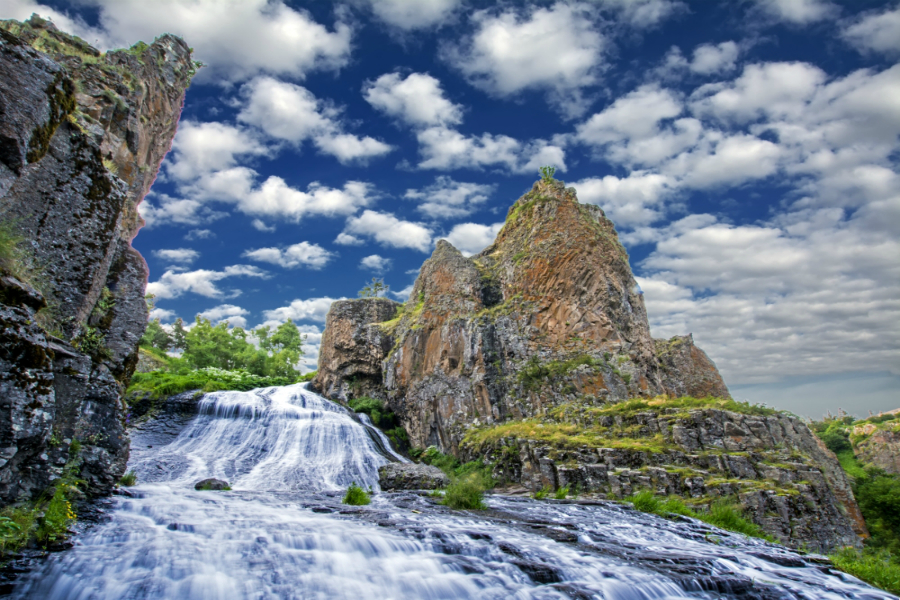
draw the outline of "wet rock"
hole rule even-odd
[[[197,482],[194,486],[194,490],[203,490],[220,491],[230,489],[230,484],[226,481],[214,478],[209,478]]]
[[[194,71],[189,48],[180,39],[165,35],[137,52],[113,51],[102,54],[79,39],[59,31],[52,23],[34,15],[28,22],[0,21],[0,200],[0,216],[15,227],[29,253],[20,272],[0,272],[0,319],[4,338],[0,350],[0,423],[0,475],[0,504],[32,499],[59,476],[76,439],[80,445],[81,473],[88,496],[108,494],[124,471],[129,445],[124,434],[122,394],[137,361],[137,345],[146,324],[146,263],[129,244],[143,223],[136,209],[148,190],[173,139],[186,88]],[[50,54],[36,50],[32,45],[55,50]]]
[[[378,468],[379,484],[382,490],[388,491],[395,490],[438,489],[447,487],[450,482],[449,477],[442,471],[436,467],[424,464],[406,463],[389,463]]]

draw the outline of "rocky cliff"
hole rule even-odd
[[[22,241],[16,270],[6,265],[0,293],[4,342],[0,350],[0,502],[29,499],[57,478],[75,439],[81,445],[82,473],[91,494],[107,492],[123,471],[129,450],[121,421],[121,392],[137,363],[137,345],[146,323],[146,264],[130,243],[142,223],[136,208],[149,189],[174,136],[185,93],[195,69],[188,47],[179,39],[165,34],[152,43],[103,54],[36,16],[26,22],[0,21],[0,224]]]
[[[455,454],[468,427],[533,416],[570,399],[589,399],[597,404],[659,394],[731,397],[715,366],[689,336],[657,341],[651,337],[643,299],[614,228],[598,206],[579,204],[574,192],[556,181],[540,181],[511,207],[504,226],[493,245],[468,259],[446,241],[439,241],[433,255],[424,264],[405,306],[384,299],[335,302],[327,319],[315,388],[336,399],[362,392],[385,399],[402,420],[414,446],[433,446]]]
[[[652,338],[642,296],[613,225],[599,207],[578,203],[574,190],[556,181],[540,181],[512,206],[494,244],[469,259],[445,241],[439,241],[433,255],[423,264],[407,304],[380,298],[334,302],[327,318],[314,389],[339,401],[364,395],[380,398],[399,416],[414,447],[433,446],[466,460],[481,459],[493,466],[495,478],[533,490],[567,487],[607,497],[623,497],[645,487],[663,495],[678,494],[701,504],[723,496],[737,498],[754,521],[780,540],[817,549],[857,543],[865,528],[848,481],[836,459],[799,420],[734,402],[712,360],[686,335],[664,340]]]

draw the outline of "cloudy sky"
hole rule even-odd
[[[466,253],[478,252],[493,240],[511,203],[531,186],[541,165],[552,165],[583,202],[600,204],[615,223],[640,281],[656,338],[689,332],[716,362],[736,396],[815,416],[840,407],[857,414],[900,406],[900,5],[896,2],[812,0],[621,0],[510,2],[463,0],[350,0],[342,2],[267,0],[78,0],[69,2],[0,0],[0,17],[24,19],[35,11],[106,50],[171,32],[182,36],[205,64],[188,93],[179,132],[152,192],[140,207],[147,224],[134,243],[150,263],[150,284],[162,322],[201,315],[247,327],[294,318],[309,335],[307,360],[312,367],[327,307],[336,298],[353,297],[371,277],[382,277],[401,301],[437,240],[444,237]]]

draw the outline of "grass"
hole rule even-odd
[[[34,533],[36,522],[37,511],[30,507],[6,507],[0,513],[0,557],[17,552],[25,546]]]
[[[365,490],[354,482],[352,482],[342,500],[344,504],[357,506],[370,504],[371,500],[370,493]]]
[[[835,567],[872,585],[895,594],[900,594],[900,566],[887,552],[866,550],[861,552],[853,548],[848,547],[830,555],[831,560]]]
[[[186,391],[199,389],[205,392],[223,391],[228,390],[247,391],[257,388],[294,384],[295,380],[287,377],[263,377],[241,370],[232,371],[210,367],[185,373],[173,373],[165,371],[155,371],[148,373],[134,373],[127,393],[142,392],[148,393],[152,398],[160,398],[175,395]]]
[[[479,473],[471,472],[466,475],[457,478],[447,487],[442,504],[454,509],[461,510],[479,510],[487,508],[483,500],[485,489],[483,479]]]
[[[580,355],[564,361],[550,361],[542,363],[537,356],[532,356],[518,373],[518,381],[527,390],[535,390],[539,388],[546,382],[551,382],[562,377],[582,365],[593,367],[600,366],[602,362],[588,355]]]
[[[120,479],[119,484],[128,487],[136,485],[137,481],[137,476],[134,470],[128,470]]]
[[[697,510],[688,506],[679,497],[660,498],[648,490],[644,490],[622,500],[633,504],[636,510],[668,517],[672,514],[691,517],[726,530],[771,541],[776,541],[773,537],[763,532],[761,528],[744,517],[741,509],[736,503],[727,499],[719,499],[711,503],[708,510]]]

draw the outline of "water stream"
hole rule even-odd
[[[720,531],[693,520],[670,521],[610,503],[563,503],[489,496],[487,512],[453,512],[420,493],[376,493],[371,506],[351,507],[340,504],[341,493],[352,481],[378,491],[377,467],[398,459],[381,433],[339,406],[296,385],[245,392],[220,392],[204,396],[197,416],[156,420],[133,432],[131,464],[141,483],[115,499],[105,519],[77,539],[74,549],[59,553],[20,581],[12,597],[62,600],[401,599],[538,599],[561,598],[619,600],[682,599],[692,598],[770,600],[881,599],[894,597],[778,546]],[[192,484],[210,476],[230,481],[232,491],[195,491]]]

